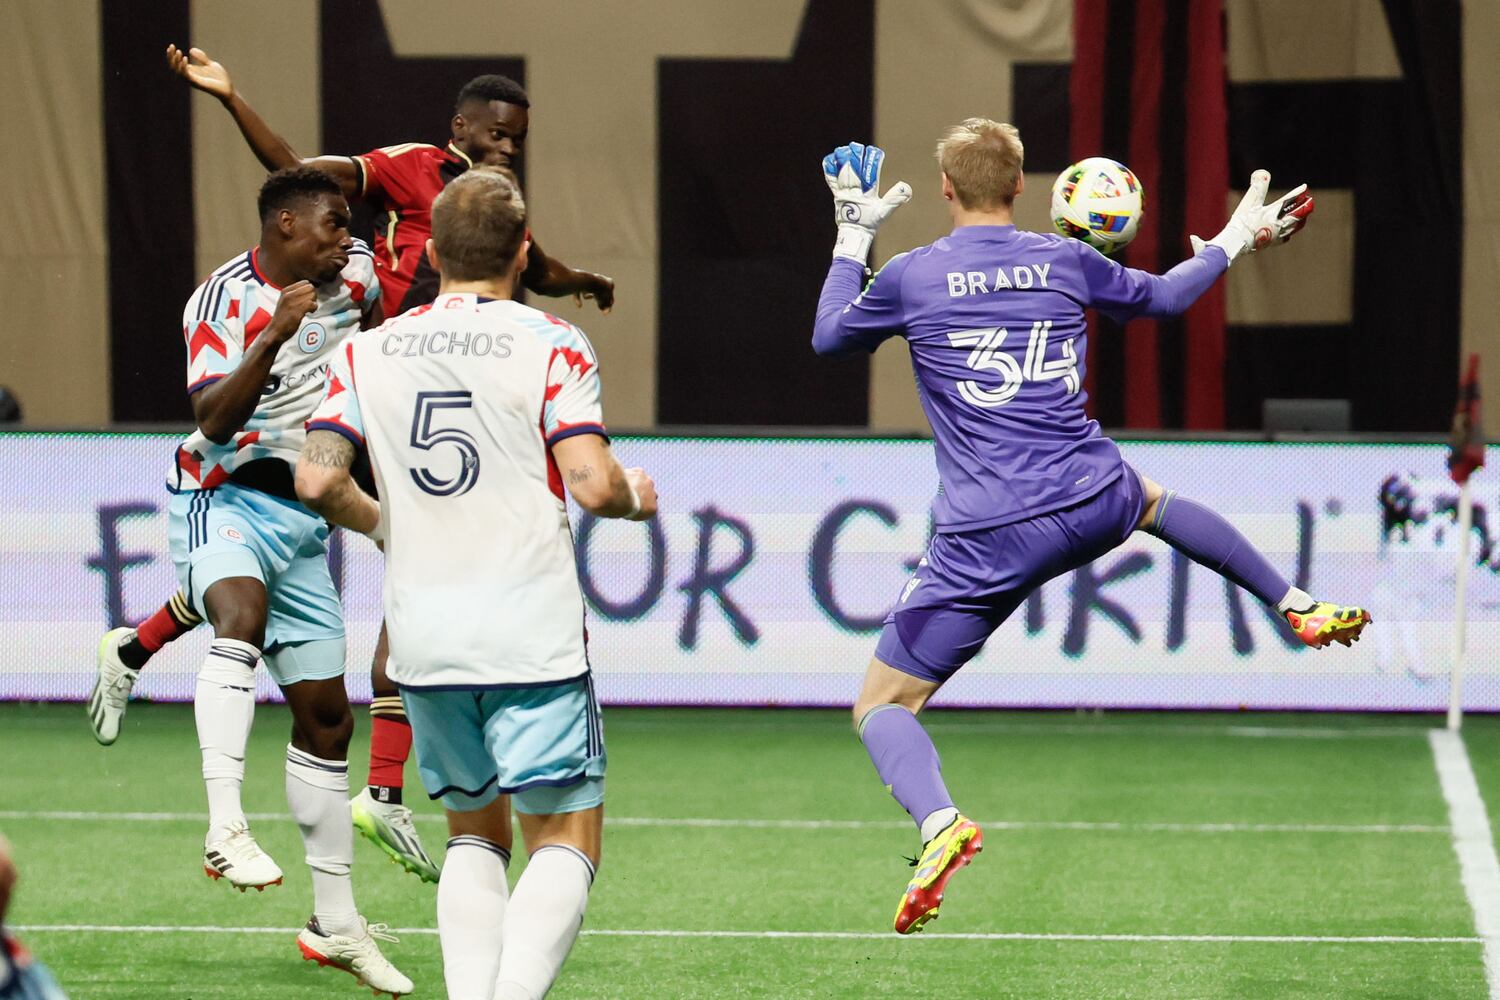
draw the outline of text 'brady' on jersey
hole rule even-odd
[[[938,531],[958,531],[1010,523],[1082,502],[1116,479],[1124,466],[1118,450],[1084,411],[1085,308],[1095,308],[1121,321],[1141,315],[1172,315],[1190,305],[1228,266],[1225,255],[1214,247],[1160,276],[1122,266],[1074,239],[1021,231],[1009,226],[962,226],[938,241],[892,259],[861,292],[863,269],[853,261],[835,257],[820,299],[813,346],[822,354],[874,348],[895,334],[907,338],[922,405],[933,430],[940,484],[933,511]]]
[[[491,687],[556,682],[587,674],[583,605],[561,478],[550,447],[570,435],[604,434],[597,357],[581,331],[565,321],[513,301],[484,299],[471,294],[441,294],[436,301],[353,337],[334,360],[325,398],[307,427],[338,432],[368,451],[378,487],[385,537],[384,603],[390,646],[388,675],[406,687]]]
[[[336,278],[317,287],[317,305],[278,352],[253,414],[226,444],[217,444],[197,429],[183,441],[168,472],[167,485],[174,492],[211,489],[227,481],[235,469],[258,459],[277,458],[294,467],[305,436],[305,423],[323,396],[330,355],[373,311],[381,295],[369,247],[358,240],[349,252],[349,262]],[[274,316],[282,289],[265,279],[259,267],[257,247],[220,267],[194,292],[183,313],[183,333],[187,350],[187,388],[189,396],[231,374]]]

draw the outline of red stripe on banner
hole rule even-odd
[[[1132,110],[1128,165],[1141,181],[1146,195],[1148,212],[1135,239],[1126,250],[1125,261],[1131,266],[1155,272],[1159,264],[1160,225],[1150,216],[1150,199],[1155,198],[1160,204],[1161,152],[1159,148],[1162,66],[1160,55],[1165,17],[1165,0],[1137,0],[1131,91]],[[1147,319],[1131,321],[1125,328],[1125,364],[1124,409],[1126,426],[1133,428],[1159,428],[1161,424],[1158,328],[1156,321]]]
[[[1070,154],[1073,161],[1097,154],[1102,147],[1106,56],[1107,52],[1107,18],[1110,0],[1074,0],[1074,57],[1069,78],[1070,120]],[[1089,399],[1087,410],[1093,416],[1096,390],[1097,325],[1095,315],[1089,311],[1085,369],[1084,389]]]
[[[1223,12],[1221,4],[1196,2],[1189,5],[1187,80],[1186,84],[1188,133],[1192,138],[1192,154],[1187,161],[1185,221],[1189,231],[1206,239],[1220,231],[1226,219],[1228,194],[1227,82]],[[1216,430],[1225,427],[1225,353],[1227,305],[1224,279],[1214,284],[1183,317],[1186,359],[1184,427],[1196,430]]]

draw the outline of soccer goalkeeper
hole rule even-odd
[[[1161,276],[1126,268],[1076,240],[1016,230],[1011,206],[1024,187],[1021,137],[1011,125],[971,118],[948,132],[937,148],[943,187],[954,229],[935,243],[896,256],[865,286],[865,261],[878,226],[912,194],[904,182],[878,193],[882,150],[857,143],[838,148],[823,161],[825,178],[833,193],[839,233],[817,310],[813,346],[820,355],[873,350],[891,335],[906,338],[934,441],[942,486],[934,503],[935,536],[886,621],[853,712],[858,732],[884,784],[918,825],[923,845],[893,921],[897,933],[910,933],[937,915],[947,881],[982,848],[982,830],[957,810],[942,778],[937,750],[915,715],[1035,588],[1112,550],[1137,530],[1147,531],[1276,608],[1303,642],[1314,647],[1355,641],[1371,618],[1363,609],[1317,601],[1291,584],[1222,516],[1139,475],[1083,409],[1084,309],[1093,307],[1118,320],[1181,314],[1240,256],[1286,241],[1304,225],[1314,206],[1303,186],[1267,204],[1268,173],[1259,170],[1222,233],[1205,242],[1194,239],[1195,255]]]

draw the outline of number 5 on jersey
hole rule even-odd
[[[442,478],[427,467],[413,467],[409,471],[417,486],[430,495],[445,497],[459,496],[469,491],[477,481],[479,470],[478,443],[470,433],[455,427],[433,427],[442,410],[467,410],[473,407],[472,393],[468,391],[428,391],[417,393],[410,440],[411,447],[428,452],[441,445],[452,445],[458,449],[460,464],[458,475],[452,478]]]
[[[958,393],[968,403],[983,408],[1001,407],[1015,397],[1024,382],[1063,379],[1069,395],[1079,392],[1080,382],[1077,371],[1077,357],[1071,338],[1062,343],[1062,357],[1048,362],[1046,355],[1052,321],[1033,322],[1023,363],[1018,363],[1015,358],[1001,350],[1009,331],[1004,328],[985,328],[948,333],[950,343],[955,347],[973,347],[965,363],[972,370],[997,372],[1001,379],[999,387],[984,387],[976,379],[957,382]]]

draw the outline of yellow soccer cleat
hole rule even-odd
[[[377,801],[366,786],[350,803],[351,817],[355,829],[372,842],[396,864],[427,882],[437,883],[441,870],[430,858],[418,837],[409,807]]]
[[[1328,602],[1318,602],[1308,611],[1299,613],[1291,611],[1285,612],[1285,618],[1299,639],[1312,648],[1322,648],[1333,642],[1338,642],[1347,647],[1359,639],[1365,626],[1373,622],[1370,614],[1362,608],[1350,606],[1338,606]]]
[[[983,849],[983,836],[979,826],[960,814],[951,824],[926,844],[919,859],[914,862],[916,869],[903,894],[894,919],[894,928],[897,933],[906,934],[921,930],[927,922],[937,917],[945,887],[952,876]]]

